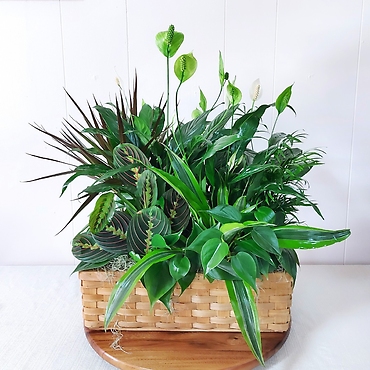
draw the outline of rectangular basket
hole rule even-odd
[[[233,313],[224,281],[215,280],[212,284],[199,273],[190,285],[180,297],[180,287],[176,286],[172,299],[172,313],[170,314],[161,302],[157,302],[151,311],[146,289],[139,282],[125,303],[111,322],[110,327],[117,325],[124,330],[146,330],[152,331],[156,330],[175,331],[216,331],[235,332],[240,331]],[[283,332],[288,330],[290,323],[290,311],[292,296],[293,282],[291,276],[283,272],[269,273],[268,278],[257,279],[258,292],[257,301],[261,332]],[[113,287],[122,274],[118,272],[92,271],[81,271],[79,275],[81,285],[84,326],[94,330],[102,330],[104,326],[104,315],[108,300]]]

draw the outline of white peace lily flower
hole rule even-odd
[[[261,80],[257,79],[252,83],[250,90],[250,96],[253,102],[259,99],[262,94],[262,91],[260,81]]]

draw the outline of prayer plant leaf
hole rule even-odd
[[[96,202],[93,212],[90,215],[89,222],[89,226],[91,233],[95,234],[103,230],[112,217],[115,209],[114,193],[105,193],[100,196]]]

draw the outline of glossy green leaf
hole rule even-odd
[[[228,292],[231,304],[237,321],[242,334],[250,349],[254,355],[263,366],[264,362],[262,351],[262,348],[258,314],[255,301],[251,287],[241,281],[236,280],[226,281],[225,282]]]
[[[202,249],[204,245],[208,240],[216,238],[220,240],[223,233],[219,230],[214,228],[210,228],[203,231],[194,239],[194,241],[185,249],[197,252],[199,254],[201,254]]]
[[[216,153],[228,147],[241,139],[238,134],[234,134],[234,135],[223,136],[218,139],[209,146],[206,152],[202,157],[201,159],[202,161],[206,160],[211,157]]]
[[[191,52],[190,54],[184,54],[177,58],[174,65],[174,72],[176,76],[179,80],[182,83],[189,79],[196,72],[197,66],[197,61]]]
[[[264,206],[260,206],[262,207],[258,207],[256,211],[254,213],[255,218],[259,221],[268,222],[273,222],[275,217],[275,213],[271,208]]]
[[[255,261],[251,255],[245,252],[240,252],[235,255],[231,257],[231,265],[233,269],[239,277],[249,285],[257,292],[257,288],[256,283],[257,273]]]
[[[220,50],[219,55],[219,76],[220,84],[222,87],[225,81],[225,78],[224,63],[222,55]]]
[[[219,222],[223,224],[228,223],[236,222],[240,222],[242,218],[242,214],[234,207],[229,205],[220,205],[215,207],[208,211],[207,212],[214,218]]]
[[[203,268],[205,275],[207,275],[209,271],[216,267],[224,258],[228,254],[229,250],[228,244],[218,238],[214,238],[207,241],[204,245],[201,251],[201,260]]]
[[[174,258],[170,260],[169,265],[169,270],[172,277],[177,281],[181,279],[187,275],[189,271],[191,266],[189,258],[185,256],[179,254],[174,257]]]
[[[279,227],[273,229],[278,241],[280,248],[299,249],[311,249],[324,247],[343,241],[349,237],[351,233],[349,229],[335,230],[328,230],[306,226],[294,225],[288,225]]]
[[[229,82],[228,81],[227,88],[227,94],[229,102],[233,105],[235,105],[239,104],[242,98],[242,93],[240,89],[235,86],[235,85]]]
[[[279,245],[278,239],[275,234],[275,233],[270,227],[266,226],[257,226],[253,228],[251,235],[253,239],[259,246],[267,251],[267,252],[280,255],[281,251]]]
[[[205,112],[207,109],[207,100],[202,90],[200,89],[199,88],[200,92],[200,100],[199,105],[203,112]]]
[[[119,280],[114,287],[110,296],[106,310],[104,325],[105,330],[117,312],[124,303],[137,283],[152,265],[156,264],[169,259],[176,255],[176,252],[168,250],[164,251],[162,250],[156,250],[150,252],[132,266],[127,271]]]
[[[294,85],[292,85],[288,87],[278,96],[277,100],[276,98],[275,106],[278,112],[278,114],[281,114],[285,109],[288,105],[289,101],[291,97],[292,91],[292,86]]]
[[[148,269],[143,277],[145,287],[148,293],[148,296],[150,301],[151,307],[163,296],[173,287],[176,281],[171,275],[169,269],[169,265],[168,261],[162,261],[154,264]]]
[[[259,246],[254,240],[250,239],[246,239],[244,240],[237,240],[236,243],[236,250],[238,251],[242,251],[247,252],[260,258],[266,261],[270,264],[274,264],[269,253],[264,249]]]

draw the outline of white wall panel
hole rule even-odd
[[[115,80],[118,76],[125,91],[132,83],[135,67],[138,73],[139,96],[150,104],[156,104],[165,89],[165,59],[157,49],[154,40],[156,33],[167,28],[171,23],[186,36],[179,53],[193,52],[198,61],[198,69],[193,78],[185,82],[180,92],[180,119],[187,119],[198,102],[198,87],[202,88],[211,104],[218,91],[218,50],[223,52],[227,70],[248,99],[250,84],[259,77],[263,88],[261,103],[269,103],[287,86],[294,83],[291,103],[297,111],[297,117],[288,111],[279,124],[280,130],[291,131],[304,128],[309,135],[305,148],[319,146],[327,152],[324,166],[315,169],[308,177],[311,183],[310,195],[318,202],[325,217],[324,222],[312,211],[302,209],[301,216],[308,224],[328,228],[351,228],[353,234],[347,242],[325,249],[300,253],[302,263],[370,263],[370,252],[366,241],[369,218],[367,208],[370,198],[370,177],[367,173],[370,167],[368,118],[370,87],[370,0],[338,1],[314,1],[266,0],[257,1],[215,0],[177,2],[166,0],[84,0],[30,1],[0,1],[0,85],[1,165],[4,175],[0,185],[3,197],[0,223],[6,228],[0,264],[68,263],[74,260],[70,255],[70,240],[86,220],[78,221],[59,236],[53,236],[73,213],[69,194],[58,200],[63,178],[31,184],[20,184],[21,180],[55,172],[60,169],[54,164],[27,157],[25,151],[50,156],[55,153],[42,142],[42,136],[33,131],[26,123],[35,121],[51,130],[58,131],[63,117],[76,114],[76,110],[65,99],[63,86],[83,105],[93,94],[103,103],[118,92]],[[272,109],[265,122],[270,125],[274,117]],[[178,85],[174,77],[171,83],[172,93]]]
[[[355,96],[355,105],[353,135],[353,149],[350,182],[349,209],[348,224],[352,231],[351,239],[347,243],[345,262],[349,264],[354,263],[370,263],[370,247],[368,239],[370,218],[369,214],[370,198],[370,100],[370,67],[370,1],[364,3],[358,65],[358,71],[357,90]]]
[[[65,113],[63,90],[63,65],[59,6],[59,2],[13,1],[0,1],[0,8],[0,121],[1,133],[0,156],[2,175],[0,184],[2,201],[0,219],[2,234],[2,242],[0,263],[13,264],[72,263],[69,245],[72,234],[67,232],[58,237],[54,236],[63,225],[64,220],[70,217],[70,206],[68,200],[59,201],[60,181],[54,180],[41,183],[25,184],[20,181],[56,172],[59,168],[54,164],[28,157],[24,154],[28,152],[51,156],[53,151],[43,143],[44,138],[27,124],[35,122],[55,130],[59,125],[60,119]]]

